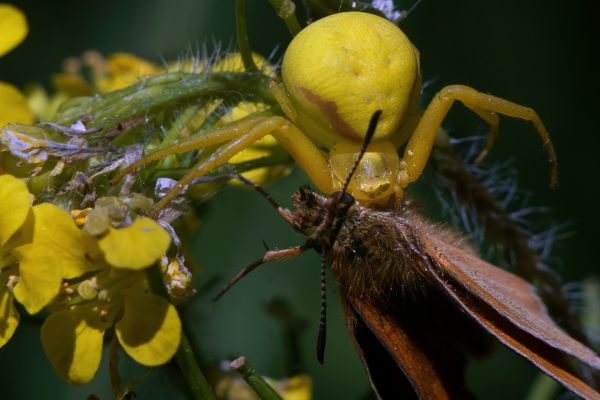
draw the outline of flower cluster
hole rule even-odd
[[[56,372],[65,380],[72,383],[86,383],[92,379],[100,362],[104,332],[113,328],[123,349],[138,362],[145,365],[159,365],[169,360],[177,349],[181,332],[181,324],[176,310],[170,302],[150,292],[145,270],[153,265],[167,253],[170,243],[169,234],[159,225],[148,217],[137,216],[130,225],[122,228],[107,226],[104,232],[94,235],[79,227],[71,215],[51,202],[32,205],[33,198],[22,180],[7,174],[0,177],[0,347],[10,339],[18,325],[19,315],[13,302],[18,302],[30,314],[36,314],[45,308],[50,313],[42,325],[41,337],[44,349]]]
[[[111,175],[120,168],[186,138],[219,129],[256,114],[271,113],[274,105],[267,82],[274,76],[274,67],[264,58],[254,53],[254,63],[261,69],[256,74],[248,74],[238,53],[207,59],[192,57],[162,67],[124,52],[104,57],[93,50],[65,61],[62,72],[51,76],[53,92],[49,94],[41,85],[30,85],[24,93],[10,83],[0,82],[0,349],[13,337],[23,313],[40,316],[42,346],[57,375],[70,384],[84,384],[92,380],[99,366],[107,333],[134,361],[146,366],[162,365],[172,358],[182,343],[182,324],[175,306],[194,295],[191,272],[184,256],[189,235],[181,235],[189,218],[182,218],[187,202],[177,201],[160,215],[152,215],[153,198],[161,197],[161,184],[170,185],[209,152],[183,155],[171,154],[119,186],[111,184]],[[239,172],[262,186],[290,173],[291,162],[270,134],[231,158],[223,172]],[[0,57],[25,39],[28,29],[25,15],[12,5],[0,4]],[[190,185],[186,199],[205,200],[221,185],[219,181]],[[120,380],[111,368],[112,382]]]
[[[32,193],[43,193],[46,189],[35,174],[43,175],[46,162],[52,157],[63,158],[69,154],[69,144],[48,140],[47,136],[22,133],[17,129],[5,128],[2,134],[0,165],[0,348],[9,341],[18,327],[21,308],[32,315],[45,311],[41,334],[42,344],[48,358],[55,370],[65,381],[76,384],[87,383],[92,379],[100,362],[105,331],[113,330],[122,348],[140,364],[154,366],[168,362],[178,349],[181,335],[181,324],[177,311],[171,302],[151,291],[148,276],[151,269],[167,256],[171,242],[170,234],[155,221],[143,215],[145,207],[152,204],[151,200],[133,193],[124,198],[96,197],[93,208],[72,209],[57,197],[54,202],[43,201]],[[40,100],[39,92],[28,97],[8,83],[0,82],[0,124],[33,124],[35,114],[42,119],[53,102]],[[13,6],[0,3],[0,22],[3,33],[0,39],[0,57],[23,41],[28,31],[25,16]],[[98,81],[98,87],[108,88],[116,82]],[[52,176],[60,175],[61,162],[56,162]],[[64,101],[70,93],[57,94],[58,103]],[[179,291],[192,290],[188,281]],[[165,268],[165,283],[172,281]],[[14,172],[24,179],[17,178],[7,172]],[[34,126],[28,132],[39,132]]]

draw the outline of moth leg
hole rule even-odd
[[[264,264],[273,261],[291,259],[301,254],[308,248],[306,244],[283,249],[269,250],[259,259],[235,274],[219,292],[214,299],[216,301],[221,297],[234,285],[249,273]]]
[[[538,115],[533,109],[487,94],[482,93],[464,85],[452,85],[444,88],[433,98],[423,114],[414,132],[408,141],[402,161],[406,164],[399,181],[403,187],[416,180],[421,174],[428,160],[437,131],[453,103],[458,100],[475,112],[490,124],[492,131],[484,150],[483,157],[493,144],[497,135],[496,113],[515,118],[523,119],[532,122],[543,144],[551,165],[551,187],[557,187],[557,161],[555,151],[550,136]]]

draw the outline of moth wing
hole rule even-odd
[[[593,351],[564,332],[549,316],[541,300],[535,293],[534,287],[522,279],[456,247],[448,244],[434,235],[421,238],[421,244],[424,248],[424,253],[429,254],[434,265],[430,271],[444,290],[469,314],[500,341],[529,360],[543,371],[577,394],[587,399],[600,399],[600,394],[573,373],[572,368],[564,355],[567,354],[595,369],[600,369],[600,359]]]
[[[422,338],[428,334],[411,320],[407,321],[384,310],[373,308],[360,299],[342,298],[346,324],[368,373],[371,384],[380,399],[434,399],[438,400],[451,399],[469,400],[475,398],[467,389],[464,380],[465,359],[461,353],[453,353],[448,357],[448,353],[454,351],[451,347],[443,346],[446,351],[439,351],[430,346],[431,342]]]

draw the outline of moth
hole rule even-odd
[[[380,112],[376,112],[372,117],[366,137],[356,162],[341,191],[325,196],[303,187],[292,196],[293,209],[283,208],[264,190],[241,176],[236,177],[260,191],[295,230],[308,236],[305,243],[295,247],[267,251],[264,256],[234,276],[216,297],[221,296],[245,275],[266,262],[292,258],[311,248],[321,253],[321,318],[316,356],[322,363],[324,354],[326,317],[325,286],[326,267],[329,263],[339,289],[345,323],[367,371],[373,388],[380,399],[474,399],[465,382],[465,370],[468,359],[487,355],[494,338],[520,355],[573,392],[586,399],[600,399],[600,394],[593,387],[593,379],[580,371],[600,371],[600,359],[593,351],[564,332],[550,317],[532,285],[520,278],[481,259],[469,243],[458,234],[433,224],[420,215],[407,199],[388,209],[378,210],[362,206],[346,190],[354,172],[375,131]]]

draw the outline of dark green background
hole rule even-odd
[[[460,83],[536,108],[552,135],[559,156],[560,188],[556,192],[548,189],[548,167],[539,141],[530,124],[503,119],[500,136],[491,163],[513,158],[519,170],[520,185],[533,193],[531,204],[552,207],[555,222],[573,221],[570,238],[558,243],[551,262],[569,282],[598,272],[598,187],[599,107],[597,19],[588,3],[540,0],[476,1],[443,1],[425,0],[402,26],[420,51],[424,80],[434,80],[427,92],[427,97],[446,84]],[[31,27],[28,39],[18,48],[0,60],[0,79],[22,85],[32,80],[47,83],[49,74],[58,71],[62,60],[92,47],[106,54],[118,51],[131,52],[154,61],[171,60],[205,44],[211,49],[214,40],[227,45],[233,42],[233,0],[190,0],[80,1],[23,1],[14,3],[26,11]],[[185,317],[192,326],[194,343],[207,361],[219,362],[229,356],[245,355],[264,374],[279,378],[284,372],[284,346],[279,325],[263,311],[262,305],[275,296],[286,296],[299,315],[310,321],[302,340],[304,359],[314,380],[316,399],[356,399],[368,392],[366,378],[343,327],[334,289],[330,284],[329,338],[325,366],[319,366],[313,356],[319,305],[318,256],[309,253],[294,261],[272,264],[251,275],[216,305],[208,300],[215,292],[203,293],[188,307]],[[213,275],[227,276],[263,254],[262,238],[271,246],[285,247],[301,242],[256,193],[230,188],[212,200],[195,243],[195,251],[206,272],[195,277],[199,288]],[[80,399],[93,392],[107,399],[110,395],[106,364],[102,365],[95,380],[87,386],[74,388],[62,383],[52,371],[43,354],[35,324],[23,323],[10,343],[0,351],[0,397],[8,399],[27,398]],[[490,360],[472,367],[470,378],[477,393],[484,399],[522,398],[536,371],[507,351],[500,351]],[[284,49],[289,37],[284,26],[264,0],[248,0],[250,37],[255,50],[268,55],[274,48]],[[172,383],[176,377],[166,372],[156,372],[138,389],[139,398],[182,398]],[[483,134],[486,126],[470,113],[453,111],[445,124],[455,135]],[[307,179],[299,171],[269,189],[276,198],[288,205],[290,194]]]

